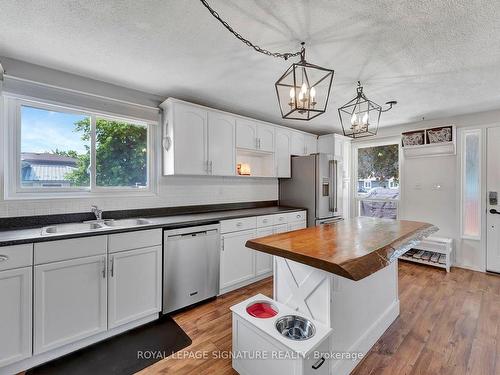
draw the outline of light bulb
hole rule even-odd
[[[305,95],[307,91],[307,86],[305,82],[304,82],[301,87],[301,92]]]
[[[363,124],[363,125],[367,125],[368,124],[369,116],[368,118],[368,114],[366,111],[365,113],[362,120]]]
[[[290,94],[289,94],[291,99],[294,99],[295,97],[295,89],[292,87],[290,90]]]
[[[312,87],[310,90],[310,97],[312,102],[316,101],[315,100],[316,95],[316,91],[315,87]]]
[[[353,113],[352,117],[351,118],[351,125],[357,125],[357,121],[358,121],[356,114],[357,113]]]
[[[299,100],[301,101],[305,100],[304,99],[305,92],[302,91],[302,89],[299,93]]]

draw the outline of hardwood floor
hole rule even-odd
[[[401,306],[401,314],[352,373],[356,375],[390,374],[399,375],[465,374],[500,375],[500,276],[492,275],[455,268],[448,274],[438,269],[403,262],[399,263],[399,290]],[[167,358],[140,372],[141,375],[164,374],[237,374],[231,367],[231,360],[213,356],[212,351],[226,353],[231,349],[231,317],[229,306],[258,293],[272,296],[272,280],[270,278],[227,294],[190,310],[176,314],[174,318],[194,342],[183,355],[199,350],[206,354],[206,358]]]

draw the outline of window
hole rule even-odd
[[[150,133],[148,124],[130,120],[104,116],[98,114],[27,101],[20,99],[10,99],[9,108],[14,107],[15,116],[10,116],[9,121],[13,126],[11,132],[17,143],[9,151],[13,173],[9,173],[9,189],[16,193],[29,195],[59,192],[63,193],[100,193],[122,191],[150,191]]]
[[[399,144],[369,146],[365,147],[361,146],[357,147],[355,156],[357,175],[356,201],[357,203],[359,216],[364,216],[396,219],[400,192],[399,185]]]
[[[465,130],[462,136],[462,220],[462,234],[463,238],[476,239],[480,239],[481,217],[481,160],[481,130]]]

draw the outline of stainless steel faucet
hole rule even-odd
[[[99,209],[98,206],[94,205],[92,205],[91,208],[91,212],[95,215],[97,220],[102,220],[102,216],[103,210]]]

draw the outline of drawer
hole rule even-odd
[[[275,215],[274,216],[274,225],[279,225],[286,224],[288,221],[287,214],[277,214]]]
[[[24,245],[19,245],[0,247],[0,271],[17,268],[29,266],[33,265],[33,244],[22,244]]]
[[[63,240],[59,240],[34,244],[34,261],[35,265],[79,258],[98,255],[106,254],[107,236],[99,235],[101,236],[94,236]]]
[[[295,212],[289,213],[287,215],[287,219],[288,223],[293,222],[306,220],[306,211],[297,211],[299,212]]]
[[[145,230],[109,235],[108,238],[108,252],[111,253],[141,248],[157,246],[158,245],[162,245],[162,229],[153,229],[151,230]]]
[[[245,230],[251,229],[255,229],[257,225],[257,221],[256,217],[248,217],[246,218],[242,218],[238,219],[228,220],[221,221],[221,233],[226,233]]]
[[[257,219],[257,226],[258,228],[262,227],[266,227],[274,225],[275,215],[267,215],[263,216],[259,216],[255,219]]]

